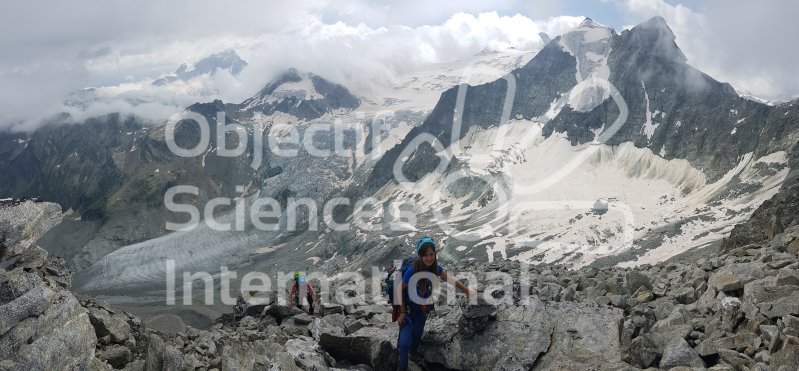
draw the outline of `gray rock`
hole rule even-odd
[[[776,285],[780,286],[785,285],[799,286],[799,271],[783,269],[784,270],[780,270],[777,276]]]
[[[362,318],[359,319],[354,321],[349,322],[345,325],[345,329],[346,333],[352,333],[356,332],[362,328],[369,326],[369,322],[366,320]]]
[[[746,355],[733,350],[725,349],[719,349],[718,353],[720,358],[723,362],[732,366],[735,370],[747,369],[753,366],[755,362],[751,358]]]
[[[740,351],[743,351],[752,346],[756,347],[759,346],[761,341],[759,337],[753,333],[744,331],[740,331],[732,336],[727,336],[716,340],[719,349],[732,349]]]
[[[141,359],[138,359],[128,363],[123,370],[126,371],[144,371],[145,369],[145,360]]]
[[[145,370],[151,371],[162,370],[163,368],[163,358],[166,346],[162,338],[155,334],[150,334],[148,338],[148,342],[145,355]]]
[[[603,359],[605,363],[620,361],[619,328],[623,314],[619,309],[566,302],[543,302],[533,297],[529,306],[498,307],[494,316],[484,316],[486,323],[478,335],[457,325],[462,320],[461,308],[456,308],[445,317],[432,319],[428,323],[422,346],[425,359],[449,368],[466,369],[479,369],[517,365],[529,367],[536,363],[545,369],[567,354],[593,354],[599,357],[584,357],[587,363]],[[493,339],[494,347],[486,347],[483,342],[488,338]],[[508,354],[519,355],[519,359],[506,358]],[[483,315],[491,312],[484,310]]]
[[[127,317],[123,314],[112,314],[103,309],[91,307],[93,308],[89,308],[89,317],[96,332],[97,337],[101,338],[107,335],[111,335],[111,341],[115,343],[123,343],[130,337],[131,329],[127,321]]]
[[[343,315],[337,314],[342,317],[339,321],[331,315],[320,319],[320,318],[315,319],[309,326],[309,330],[314,340],[319,341],[322,334],[325,333],[341,337],[345,336],[345,332],[343,328]]]
[[[793,316],[791,315],[787,315],[782,318],[783,326],[799,329],[799,317]]]
[[[302,313],[292,317],[292,319],[296,325],[307,325],[314,321],[314,317],[305,313]]]
[[[765,303],[759,304],[760,312],[771,318],[780,318],[786,315],[799,315],[799,292],[794,292],[793,294],[779,298],[773,301]]]
[[[651,291],[653,287],[651,280],[648,276],[636,271],[625,274],[625,278],[627,289],[628,294],[632,295],[637,292],[642,291]]]
[[[768,364],[769,362],[770,364],[770,354],[768,350],[763,350],[757,353],[756,353],[754,357],[753,358],[755,362]]]
[[[22,269],[15,269],[8,271],[0,269],[0,305],[5,304],[21,296],[38,285],[40,284],[40,277],[34,272],[27,272]]]
[[[319,346],[327,352],[337,359],[343,359],[358,364],[368,364],[375,370],[395,370],[397,366],[398,356],[396,350],[396,346],[397,330],[388,331],[375,328],[363,328],[355,333],[347,336],[338,336],[331,333],[321,333],[319,341]]]
[[[131,351],[126,347],[118,345],[114,345],[101,352],[97,356],[97,358],[106,362],[113,367],[117,369],[122,369],[131,359]]]
[[[648,290],[645,290],[641,291],[635,296],[636,300],[640,303],[646,303],[652,301],[654,297],[652,291]]]
[[[317,343],[309,339],[290,339],[285,343],[286,353],[293,357],[299,367],[305,370],[323,370],[328,368],[328,364],[320,347]]]
[[[771,308],[770,303],[781,300],[787,297],[795,296],[799,291],[799,287],[795,286],[776,286],[776,277],[773,276],[758,280],[748,283],[744,288],[743,304],[742,309],[749,320],[754,319],[761,309],[770,310]]]
[[[276,304],[272,304],[263,311],[263,315],[272,317],[276,319],[278,323],[282,323],[282,321],[293,316],[304,313],[301,309],[294,307],[290,308],[285,305]]]
[[[672,294],[676,301],[681,304],[690,304],[695,302],[697,297],[696,291],[693,287],[687,286],[681,288],[677,290]]]
[[[48,300],[47,306],[38,316],[25,318],[0,336],[0,359],[5,359],[13,361],[19,369],[32,370],[59,369],[86,369],[93,361],[95,353],[96,336],[86,313],[72,294],[65,291],[57,291],[45,295]]]
[[[737,290],[743,288],[746,283],[765,277],[761,264],[755,263],[739,263],[724,266],[713,274],[708,281],[708,285],[719,291],[727,292]]]
[[[780,332],[778,327],[773,325],[761,325],[760,328],[761,333],[761,337],[767,349],[777,351],[782,344],[782,340],[780,336]]]
[[[612,306],[619,308],[625,308],[627,305],[627,299],[626,295],[609,295],[610,302]]]
[[[25,318],[37,316],[48,308],[53,297],[54,293],[50,290],[39,287],[35,287],[21,296],[6,304],[0,306],[0,335],[4,334],[14,327]]]
[[[650,336],[644,335],[633,339],[630,345],[626,350],[624,354],[624,361],[636,367],[643,368],[647,368],[653,366],[655,362],[662,354],[655,343]]]
[[[40,268],[46,264],[48,254],[45,250],[38,246],[31,246],[19,253],[11,267],[13,268],[32,269]]]
[[[771,355],[771,361],[770,365],[773,370],[799,370],[799,345],[795,344],[789,344],[779,351]]]
[[[332,314],[343,314],[344,310],[344,308],[342,305],[334,303],[323,302],[321,305],[322,311],[322,313],[326,316]]]
[[[0,258],[5,257],[15,256],[23,252],[33,245],[40,237],[50,229],[62,221],[61,207],[57,204],[46,202],[37,202],[28,200],[13,206],[0,205],[0,236],[3,241],[0,245]]]
[[[100,359],[95,357],[90,362],[87,370],[92,371],[105,371],[109,369],[110,365],[104,361]],[[0,371],[4,368],[0,367]]]
[[[701,358],[693,350],[683,338],[676,338],[666,346],[659,364],[659,367],[663,369],[669,369],[680,366],[704,368],[705,365]]]
[[[220,362],[220,370],[252,370],[259,369],[266,370],[268,365],[272,365],[272,360],[266,355],[272,352],[266,341],[256,341],[252,342],[236,342],[224,345]]]
[[[732,297],[726,297],[721,300],[721,309],[722,307],[721,316],[722,319],[721,324],[721,331],[732,332],[737,328],[739,323],[742,319],[743,315],[740,311],[742,303],[738,298]]]
[[[185,357],[178,349],[170,345],[166,345],[164,352],[162,356],[162,364],[163,370],[186,370],[187,368]]]

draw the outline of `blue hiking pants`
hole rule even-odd
[[[409,353],[418,353],[418,349],[420,344],[423,333],[427,315],[418,310],[415,306],[411,305],[409,310],[405,317],[404,323],[399,332],[398,344],[399,360],[399,365],[401,370],[407,370],[408,364],[408,357]]]

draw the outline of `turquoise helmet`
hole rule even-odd
[[[428,244],[432,246],[434,250],[436,249],[436,245],[434,241],[431,237],[427,236],[424,236],[418,241],[416,245],[416,249],[417,255],[421,255],[422,248],[423,246]]]

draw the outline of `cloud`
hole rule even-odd
[[[80,73],[71,74],[64,70],[45,74],[42,68],[17,77],[15,85],[27,92],[10,105],[0,101],[0,129],[13,123],[15,130],[30,130],[37,127],[32,113],[67,111],[77,118],[119,111],[136,113],[150,119],[165,118],[193,102],[220,99],[229,102],[239,102],[255,94],[269,81],[290,67],[320,75],[360,92],[368,92],[377,86],[389,84],[419,64],[450,61],[471,56],[485,49],[515,48],[525,50],[539,50],[543,45],[539,32],[557,35],[581,22],[582,17],[558,17],[536,21],[521,15],[503,16],[496,12],[452,14],[439,24],[411,26],[400,24],[370,26],[365,23],[326,22],[318,4],[302,3],[308,5],[301,11],[294,9],[284,12],[287,18],[301,14],[292,21],[281,20],[268,27],[233,27],[228,19],[214,22],[202,14],[194,20],[203,24],[204,30],[181,31],[180,25],[188,21],[176,20],[178,25],[169,26],[159,25],[138,34],[113,27],[103,38],[91,33],[86,25],[66,31],[67,35],[38,34],[24,36],[33,45],[52,43],[59,46],[54,49]],[[220,70],[214,75],[160,87],[151,86],[150,82],[183,63],[188,63],[228,48],[235,49],[250,65],[237,77]],[[72,91],[88,86],[96,87],[91,94],[97,99],[82,110],[60,105],[62,98]],[[50,59],[54,52],[39,50],[23,58],[0,59],[0,67]],[[96,20],[97,14],[71,14],[67,16],[76,22]],[[362,2],[335,3],[335,9],[356,9]],[[366,3],[365,8],[375,12],[386,11],[378,3]],[[224,34],[215,33],[216,22],[231,28]],[[430,14],[445,14],[450,8],[440,6]],[[148,20],[135,23],[135,27],[145,27],[155,21]],[[84,36],[88,41],[79,44],[68,40]],[[10,75],[0,74],[0,81],[5,87]],[[18,45],[19,41],[0,38],[0,42]],[[110,26],[114,19],[95,26],[97,33],[103,25]],[[202,12],[188,8],[185,13],[195,15]],[[132,28],[134,20],[124,19],[115,22],[128,23]],[[282,9],[270,9],[273,19]],[[473,9],[487,6],[472,2]],[[393,12],[402,7],[410,5],[394,5]],[[161,11],[178,12],[173,7]],[[226,18],[223,10],[218,16]]]
[[[738,0],[701,2],[695,10],[680,4],[672,5],[660,0],[625,0],[617,3],[625,14],[629,23],[637,24],[657,14],[665,18],[677,37],[676,41],[687,57],[689,63],[718,80],[731,83],[736,88],[770,100],[782,101],[799,95],[799,65],[795,61],[799,60],[799,48],[795,48],[796,36],[799,32],[799,23],[795,23],[795,15],[799,13],[799,3],[793,2],[765,3]]]
[[[162,2],[148,1],[134,3],[82,0],[68,3],[54,0],[42,2],[13,2],[4,7],[4,14],[10,15],[0,28],[0,130],[11,128],[30,130],[36,126],[37,119],[65,110],[60,101],[72,91],[95,86],[102,99],[86,112],[97,113],[120,108],[154,117],[194,102],[219,98],[229,102],[240,102],[260,90],[271,79],[289,67],[315,73],[364,93],[381,84],[388,84],[417,65],[466,58],[482,50],[509,48],[536,50],[543,45],[539,31],[555,36],[578,24],[582,17],[557,16],[576,11],[555,0],[526,3],[513,0],[438,2],[411,0],[393,3],[375,0],[305,0],[292,3],[248,0],[225,6],[210,0]],[[799,6],[789,2],[765,5],[738,0],[701,2],[693,8],[657,0],[604,0],[600,3],[586,5],[586,9],[608,8],[624,15],[626,23],[637,24],[657,14],[667,19],[690,63],[711,76],[758,95],[773,99],[799,93],[799,74],[793,61],[799,59],[792,39],[799,31],[792,19]],[[178,66],[229,48],[235,49],[250,65],[237,77],[224,73],[162,88],[150,87],[149,82],[173,71]],[[148,106],[154,114],[142,111]]]

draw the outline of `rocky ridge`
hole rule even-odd
[[[523,266],[515,262],[445,264],[451,273],[472,272],[483,287],[473,286],[495,301],[466,306],[464,297],[452,304],[439,303],[423,337],[421,367],[428,369],[660,369],[767,370],[796,370],[799,363],[799,226],[794,225],[766,240],[716,253],[634,268],[589,268],[573,271],[557,265]],[[17,253],[3,258],[0,268],[0,370],[62,369],[191,370],[322,369],[396,369],[396,325],[390,321],[390,307],[383,302],[347,304],[323,303],[318,317],[277,304],[249,305],[243,300],[207,330],[190,328],[174,334],[150,328],[139,319],[88,297],[70,293],[70,275],[62,259],[49,255],[33,243],[34,228],[14,238],[8,225],[29,225],[35,220],[45,226],[58,222],[60,216],[51,205],[30,200],[0,205],[4,250]],[[507,273],[513,282],[496,280],[497,272]],[[526,269],[530,280],[521,279]]]

